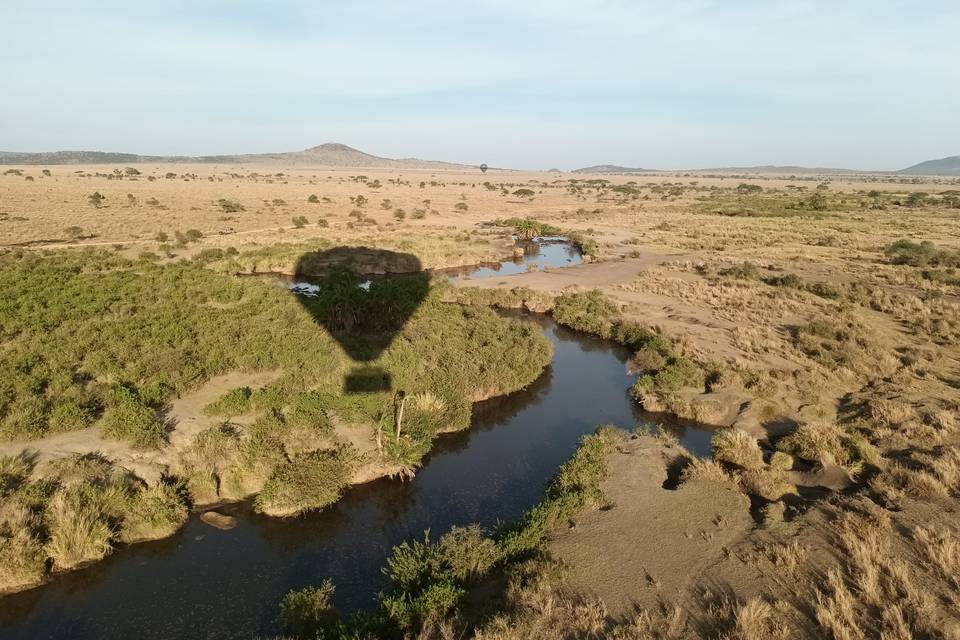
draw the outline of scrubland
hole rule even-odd
[[[2,459],[2,589],[13,589],[102,556],[118,543],[159,536],[179,525],[188,507],[258,494],[256,508],[282,516],[330,504],[354,479],[413,472],[438,432],[468,426],[470,401],[526,386],[549,360],[549,346],[539,332],[499,317],[486,306],[551,311],[560,323],[625,344],[638,379],[631,394],[646,410],[679,416],[715,426],[712,460],[694,459],[666,437],[604,429],[590,436],[523,520],[493,532],[468,526],[395,548],[385,568],[393,586],[369,613],[340,617],[330,607],[331,583],[288,595],[279,609],[290,634],[302,637],[653,638],[960,638],[960,529],[956,517],[960,488],[960,186],[955,181],[874,176],[603,176],[510,173],[434,174],[289,169],[282,172],[206,167],[139,167],[139,176],[111,168],[31,167],[0,177],[0,258],[2,366],[0,408]],[[426,269],[499,260],[512,254],[511,232],[570,234],[592,258],[580,266],[431,286],[425,301],[374,364],[407,392],[402,427],[395,393],[343,394],[340,385],[353,366],[310,309],[273,284],[236,273],[294,272],[302,256],[334,247],[367,247],[411,254]],[[215,377],[256,372],[272,375],[268,384],[222,388],[191,423],[169,409]],[[709,521],[630,519],[641,499],[709,514]],[[653,531],[671,532],[689,549],[668,566],[672,545]],[[70,441],[76,455],[59,459],[44,445]],[[636,571],[620,580],[596,582],[590,566],[601,572]],[[636,566],[619,560],[614,548],[630,547]]]

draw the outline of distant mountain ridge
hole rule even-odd
[[[0,152],[0,164],[60,165],[71,164],[118,164],[161,163],[252,164],[256,163],[295,166],[309,165],[339,167],[417,169],[455,170],[472,169],[473,166],[447,162],[423,160],[412,158],[393,159],[371,155],[340,143],[326,143],[300,151],[273,153],[197,156],[159,156],[93,151],[19,152]]]
[[[660,170],[638,168],[626,167],[617,165],[604,164],[575,169],[571,173],[583,173],[587,174],[602,173],[653,173]]]
[[[950,156],[948,157],[925,161],[899,171],[898,173],[914,175],[960,176],[960,156]]]
[[[596,174],[686,173],[695,173],[699,174],[712,173],[749,174],[747,173],[798,175],[808,174],[837,175],[889,175],[894,174],[944,176],[960,176],[960,156],[951,156],[939,159],[926,161],[901,170],[881,171],[872,171],[826,167],[809,167],[793,165],[768,165],[719,167],[695,169],[674,169],[670,170],[633,168],[609,164],[595,165],[573,170],[572,173]]]
[[[340,143],[325,143],[299,151],[270,153],[194,156],[169,156],[93,151],[18,152],[0,151],[0,165],[63,165],[167,163],[194,164],[270,164],[290,166],[311,166],[440,170],[473,170],[476,166],[441,161],[423,160],[415,158],[389,158],[372,155]],[[643,174],[666,173],[737,173],[866,175],[873,174],[889,175],[894,174],[944,176],[960,176],[960,155],[925,161],[904,169],[888,171],[864,171],[840,168],[812,167],[789,165],[769,165],[668,170],[632,167],[610,164],[603,164],[574,169],[571,174]]]

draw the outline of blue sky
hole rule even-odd
[[[935,157],[960,154],[960,3],[953,1],[686,0],[655,2],[621,0],[456,2],[435,0],[326,2],[274,1],[62,2],[58,0],[0,0],[0,29],[3,57],[0,67],[0,150],[92,149],[157,154],[206,154],[296,150],[332,140],[380,155],[417,157],[522,168],[568,168],[603,163],[659,168],[685,168],[773,163],[890,170]]]

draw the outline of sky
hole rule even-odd
[[[569,169],[596,164],[671,169],[773,164],[889,170],[960,152],[960,2],[931,0],[646,0],[326,1],[171,0],[144,2],[0,0],[0,150],[11,151],[98,150],[151,154],[227,154],[299,150],[325,142],[340,142],[373,154],[530,169]]]

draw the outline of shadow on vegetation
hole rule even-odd
[[[429,294],[429,276],[423,269],[419,259],[410,254],[360,247],[338,247],[332,249],[307,253],[298,259],[295,274],[301,283],[290,290],[319,325],[323,326],[358,366],[345,377],[344,388],[345,393],[359,393],[389,391],[392,386],[390,374],[382,368],[372,364],[390,345]]]

